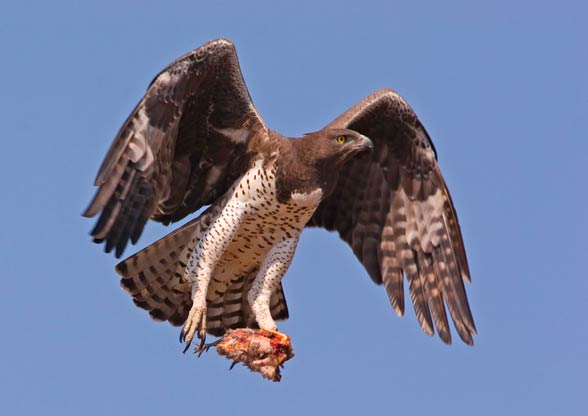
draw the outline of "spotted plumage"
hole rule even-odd
[[[208,43],[172,63],[157,76],[116,137],[95,180],[99,190],[84,215],[90,217],[101,214],[92,232],[93,239],[120,257],[129,241],[136,243],[148,218],[167,224],[209,205],[198,217],[119,264],[116,269],[136,305],[149,311],[152,318],[183,326],[182,338],[188,346],[195,334],[203,340],[205,334],[222,335],[228,328],[253,327],[276,330],[275,321],[289,317],[281,281],[291,262],[301,231],[310,225],[336,231],[351,247],[373,281],[384,286],[394,310],[401,316],[404,311],[404,274],[418,321],[425,332],[433,335],[435,327],[443,341],[451,343],[447,309],[462,340],[470,345],[476,332],[463,284],[470,276],[456,213],[437,162],[435,150],[429,136],[409,105],[393,90],[381,90],[369,96],[321,130],[295,139],[286,137],[266,127],[254,107],[243,80],[233,44],[223,38]]]

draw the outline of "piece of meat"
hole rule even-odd
[[[215,343],[217,353],[225,356],[233,361],[231,368],[235,365],[240,362],[247,366],[251,371],[258,372],[264,377],[270,380],[277,382],[281,380],[280,367],[283,367],[283,363],[293,357],[294,353],[291,344],[290,337],[283,333],[260,329],[256,330],[248,328],[239,328],[241,329],[228,330],[225,336]]]

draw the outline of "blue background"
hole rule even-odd
[[[587,385],[588,351],[586,260],[588,221],[586,190],[588,91],[587,2],[369,2],[298,1],[278,6],[276,2],[45,1],[3,2],[0,15],[0,117],[2,121],[0,164],[0,258],[1,270],[0,414],[282,414],[415,414],[494,415],[499,414],[588,415]],[[176,57],[220,35],[235,41],[245,79],[258,110],[269,126],[291,136],[315,130],[376,89],[388,86],[399,91],[414,108],[436,144],[440,162],[458,210],[474,282],[466,287],[479,332],[472,349],[456,341],[451,347],[422,333],[409,306],[405,318],[396,318],[381,287],[374,286],[347,246],[334,235],[314,230],[305,232],[284,284],[292,318],[280,327],[292,336],[296,357],[287,363],[282,383],[273,384],[239,366],[228,373],[229,362],[211,352],[200,359],[180,351],[177,328],[151,321],[119,288],[113,256],[103,254],[87,235],[94,222],[79,216],[94,193],[92,182],[111,140],[155,74]],[[172,229],[150,223],[140,242],[140,248]]]

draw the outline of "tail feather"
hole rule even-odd
[[[273,318],[274,319],[279,321],[288,319],[289,313],[282,285],[280,283],[271,298],[270,303],[270,311]]]
[[[205,213],[115,266],[117,271],[122,277],[121,285],[133,298],[134,303],[141,308],[146,309],[155,320],[162,321],[168,321],[174,325],[178,326],[183,324],[192,305],[191,294],[191,283],[184,279],[184,271],[188,260],[197,243],[207,227],[209,216]]]

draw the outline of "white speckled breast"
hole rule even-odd
[[[275,171],[273,167],[264,168],[260,159],[231,189],[231,200],[238,200],[245,214],[236,235],[222,256],[213,273],[208,292],[207,299],[212,301],[222,295],[231,282],[259,267],[264,258],[272,247],[287,238],[298,237],[320,202],[322,194],[320,188],[308,194],[294,194],[288,203],[279,203],[277,199]],[[231,221],[231,212],[222,212],[227,216],[226,220]]]

